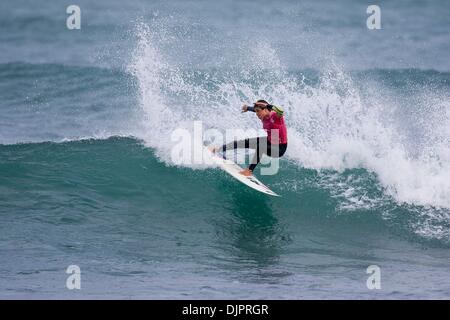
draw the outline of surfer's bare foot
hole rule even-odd
[[[208,148],[212,153],[216,153],[217,151],[217,147],[213,146],[208,146]]]
[[[252,176],[252,171],[249,169],[245,169],[245,170],[238,172],[241,174],[245,176]]]

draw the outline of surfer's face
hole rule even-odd
[[[256,114],[260,120],[263,120],[266,116],[270,114],[270,111],[266,108],[260,108],[256,107],[255,110]]]

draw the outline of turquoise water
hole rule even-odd
[[[369,31],[365,26],[365,6],[350,0],[339,6],[332,2],[223,2],[214,5],[204,1],[147,2],[79,2],[82,12],[82,30],[70,31],[65,28],[65,4],[50,0],[40,5],[21,2],[2,2],[0,13],[0,217],[0,298],[55,298],[330,299],[381,299],[448,298],[450,294],[449,266],[450,230],[450,75],[447,3],[380,2],[383,30]],[[201,122],[204,129],[258,129],[261,123],[252,115],[239,113],[240,105],[261,97],[285,107],[290,144],[276,176],[256,175],[282,198],[268,197],[251,190],[212,166],[173,163],[171,133],[180,128],[192,133],[195,120]],[[66,289],[67,267],[74,264],[81,268],[81,290]],[[368,290],[366,268],[372,264],[381,268],[381,290]]]

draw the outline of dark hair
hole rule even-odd
[[[257,103],[261,102],[266,104],[270,104],[265,100],[261,99],[256,101],[258,102]],[[264,109],[266,109],[266,107],[260,106],[255,106],[255,108]]]

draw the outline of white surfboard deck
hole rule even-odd
[[[254,176],[245,176],[238,173],[244,169],[242,168],[234,162],[228,159],[224,159],[219,155],[210,151],[208,147],[204,146],[206,154],[209,154],[215,164],[216,164],[222,169],[229,174],[239,181],[248,186],[260,192],[273,196],[280,196],[271,190]]]

